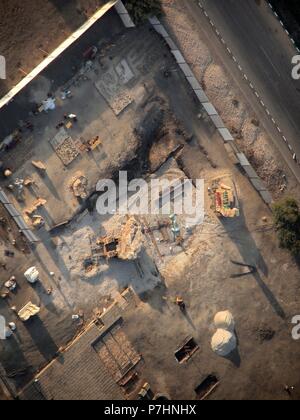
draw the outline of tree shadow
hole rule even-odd
[[[259,271],[267,278],[269,273],[268,267],[259,249],[258,249],[255,241],[247,227],[242,206],[241,204],[240,211],[240,217],[233,219],[221,219],[222,224],[228,235],[239,251],[244,263],[250,266],[256,267],[257,271],[251,274],[255,279],[257,283],[277,315],[283,319],[285,319],[286,315],[283,309],[273,293],[265,283]]]

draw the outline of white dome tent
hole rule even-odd
[[[218,329],[223,329],[232,332],[234,332],[235,328],[235,322],[232,313],[228,311],[224,311],[216,314],[214,320],[215,327]]]
[[[237,339],[235,335],[231,332],[223,329],[218,329],[212,338],[211,345],[213,351],[218,355],[222,357],[225,357],[229,355],[236,349],[237,345]]]

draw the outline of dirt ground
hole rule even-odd
[[[105,4],[105,0],[30,0],[23,1],[19,0],[3,0],[0,4],[0,54],[6,58],[7,64],[7,80],[0,82],[0,95],[2,96],[6,93],[22,79],[26,73],[28,73],[73,32],[85,22],[101,5]]]
[[[198,116],[198,104],[192,100],[182,74],[175,72],[173,78],[164,78],[164,68],[174,68],[174,60],[167,48],[162,48],[161,39],[147,28],[122,33],[110,41],[108,55],[110,59],[101,59],[96,65],[108,71],[119,64],[121,59],[127,59],[136,77],[126,87],[135,100],[118,118],[94,86],[100,79],[96,68],[90,72],[88,80],[72,86],[73,98],[65,102],[58,101],[61,87],[57,86],[58,105],[54,111],[31,118],[34,125],[34,132],[25,131],[21,142],[6,154],[6,164],[15,172],[6,185],[13,183],[17,177],[34,179],[33,188],[24,191],[23,201],[19,201],[10,193],[20,211],[32,205],[37,197],[44,197],[47,202],[40,212],[46,222],[45,227],[37,231],[40,241],[26,258],[15,254],[5,278],[15,274],[18,284],[18,290],[0,305],[7,319],[18,321],[18,330],[12,339],[1,345],[1,360],[9,378],[14,381],[18,389],[23,386],[36,370],[45,364],[57,353],[58,349],[75,335],[79,326],[71,321],[71,315],[82,309],[87,320],[93,315],[95,309],[101,309],[110,302],[115,293],[130,283],[139,295],[152,290],[157,286],[157,280],[146,277],[141,279],[132,263],[113,261],[109,264],[103,262],[98,272],[86,275],[82,271],[83,261],[90,249],[90,236],[98,236],[105,233],[105,223],[95,211],[95,201],[91,200],[88,206],[90,213],[76,214],[85,207],[73,197],[68,183],[78,171],[86,175],[89,181],[89,193],[93,192],[97,181],[102,177],[111,177],[117,169],[127,169],[136,176],[159,168],[172,152],[188,140],[196,125],[190,121],[190,107],[195,108],[195,116]],[[102,146],[90,153],[84,153],[68,167],[64,166],[48,141],[57,133],[56,124],[62,119],[65,112],[77,112],[79,122],[71,128],[73,139],[81,138],[88,139],[101,133]],[[5,110],[6,121],[14,128],[16,109],[26,116],[30,110],[30,100],[39,96],[40,100],[47,95],[50,77],[55,73],[53,68],[41,76]],[[20,324],[11,310],[12,305],[19,308],[30,300],[42,307],[39,317],[26,325]],[[41,274],[41,283],[35,287],[31,287],[26,283],[23,274],[28,267],[36,264]],[[116,32],[120,29],[118,18],[113,14],[108,14],[98,35],[101,43],[106,42],[107,26],[113,27]],[[206,121],[200,124],[200,137],[208,143],[212,128]],[[44,161],[47,168],[46,175],[42,176],[31,165],[31,159]],[[53,225],[67,219],[72,221],[68,226],[49,232]],[[158,154],[152,143],[157,140]],[[209,167],[208,157],[203,155],[203,159]],[[183,108],[180,101],[186,101],[187,105]],[[81,51],[84,47],[79,45],[76,50]],[[47,294],[48,289],[52,289],[52,295]],[[85,45],[87,41],[83,38],[81,42]],[[64,63],[68,62],[68,58],[64,58]],[[183,119],[186,123],[181,125]]]
[[[41,75],[4,113],[10,130],[17,126],[16,112],[27,118],[33,102],[44,98],[51,85],[58,101],[55,111],[33,117],[34,131],[24,133],[23,141],[8,153],[7,159],[14,172],[11,182],[18,176],[32,176],[36,183],[33,193],[26,190],[23,203],[15,200],[16,207],[24,210],[38,195],[46,198],[47,202],[41,212],[47,224],[37,232],[41,241],[33,247],[30,254],[17,253],[9,263],[7,271],[0,269],[4,281],[12,275],[16,276],[19,288],[5,300],[0,300],[0,310],[8,320],[17,323],[17,330],[11,339],[0,342],[0,358],[5,377],[19,392],[41,367],[54,358],[65,344],[74,338],[83,325],[72,320],[72,315],[82,312],[85,324],[100,310],[108,307],[115,296],[127,286],[132,286],[139,298],[139,307],[124,316],[124,329],[137,350],[143,357],[140,376],[149,383],[155,393],[162,393],[175,400],[197,398],[195,388],[210,374],[216,375],[220,383],[211,399],[283,399],[300,397],[298,342],[293,340],[291,334],[291,320],[299,311],[299,268],[288,254],[279,249],[271,218],[271,213],[238,167],[233,165],[225,150],[223,142],[210,121],[200,116],[200,106],[167,48],[149,26],[127,31],[122,29],[117,16],[111,12],[101,23],[102,30],[97,31],[99,46],[103,43],[107,49],[88,73],[88,78],[72,86],[73,97],[66,102],[59,99],[61,90],[67,79],[77,75],[66,73],[61,78],[59,62]],[[114,177],[117,169],[128,169],[131,176],[149,178],[168,167],[175,174],[182,172],[191,179],[205,179],[205,222],[197,227],[180,247],[176,244],[171,230],[155,229],[152,236],[146,229],[149,242],[148,254],[153,268],[142,275],[131,261],[102,260],[94,272],[88,273],[81,267],[95,238],[119,227],[116,217],[100,217],[95,208],[97,195],[86,203],[72,199],[68,181],[78,172],[86,174],[89,180],[89,194],[94,192],[99,177]],[[100,133],[103,145],[93,152],[83,152],[70,166],[64,166],[49,143],[57,131],[56,126],[66,112],[77,112],[79,121],[70,128],[73,139],[88,139]],[[212,180],[226,175],[235,179],[242,215],[234,220],[220,220],[213,212],[208,192]],[[226,309],[233,313],[239,342],[238,351],[232,359],[218,358],[210,348],[215,313]],[[112,73],[125,59],[133,74],[122,75],[125,100],[132,96],[133,102],[118,115],[111,109],[114,105],[100,83],[104,72],[110,76],[104,80],[109,85]],[[174,354],[183,341],[192,336],[200,347],[188,363],[178,364]],[[29,300],[41,307],[41,313],[27,323],[21,323],[11,307],[21,308]],[[42,281],[32,286],[26,282],[23,273],[31,265],[37,265]],[[32,158],[44,161],[47,167],[46,176],[39,176],[30,163]],[[258,272],[246,276],[231,260],[256,266]],[[173,302],[177,295],[182,296],[188,307],[184,316]],[[91,41],[88,35],[76,49],[78,56]],[[69,220],[68,225],[52,230],[50,229],[64,218]],[[285,385],[296,386],[291,398],[284,390]],[[5,232],[2,238],[4,247],[11,246]],[[188,226],[180,220],[180,230],[184,233]],[[70,59],[67,54],[62,63],[68,64]],[[165,77],[165,69],[170,70],[171,77]],[[109,26],[114,32],[109,39]]]

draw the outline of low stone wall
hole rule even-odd
[[[11,202],[1,187],[0,188],[0,201],[8,212],[14,221],[17,225],[19,229],[30,243],[34,243],[39,242],[39,240],[32,230],[31,230],[25,222],[23,218],[19,213],[15,207]]]
[[[158,34],[162,35],[161,36],[168,45],[178,65],[181,69],[199,101],[206,112],[222,138],[227,152],[234,162],[242,167],[254,188],[256,189],[265,203],[269,206],[273,201],[272,196],[265,186],[263,182],[249,162],[244,153],[241,152],[235,142],[233,137],[220,116],[214,106],[210,101],[181,52],[165,28],[157,17],[149,18],[149,21]],[[131,28],[135,26],[126,9],[122,1],[120,0],[116,3],[115,7],[121,18],[126,28]]]

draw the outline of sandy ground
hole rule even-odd
[[[208,185],[211,177],[231,172],[236,182],[241,206],[241,217],[235,220],[220,221],[211,211],[209,199],[206,200],[206,216],[204,224],[197,229],[185,251],[168,261],[162,271],[166,285],[147,295],[147,299],[128,320],[126,327],[128,335],[145,359],[144,377],[153,387],[155,391],[170,395],[173,399],[196,398],[195,389],[208,375],[213,374],[220,380],[219,388],[209,398],[218,400],[269,399],[299,399],[300,384],[297,371],[299,343],[291,337],[291,318],[299,309],[298,291],[299,287],[299,267],[288,254],[278,249],[276,235],[271,225],[271,213],[261,201],[245,179],[216,153],[219,148],[214,145],[205,145],[209,154],[214,150],[214,156],[218,169],[211,170],[204,162],[200,151],[194,143],[193,147],[184,149],[181,161],[192,177],[204,176]],[[236,330],[239,341],[238,351],[234,357],[222,360],[211,352],[210,342],[215,330],[212,320],[217,311],[229,309],[236,319]],[[193,336],[200,348],[188,363],[178,366],[174,356],[175,351],[187,336]],[[253,276],[238,276],[244,272],[230,260],[256,265],[258,272]],[[172,301],[176,295],[182,296],[187,304],[187,316],[181,316]],[[296,386],[291,398],[284,390],[284,384]],[[143,324],[138,333],[136,326],[142,318]],[[146,342],[141,332],[150,331]],[[288,284],[283,280],[288,275]]]
[[[294,178],[273,145],[271,140],[260,124],[253,110],[246,102],[230,76],[216,57],[208,49],[197,27],[195,22],[191,22],[180,2],[176,0],[163,0],[166,23],[174,34],[187,61],[192,67],[196,76],[227,126],[235,136],[241,149],[247,156],[259,175],[264,181],[275,199],[280,197],[286,190],[290,193],[294,193],[295,187]],[[287,182],[287,177],[290,183]]]
[[[92,15],[106,1],[102,0],[78,0],[74,1],[46,0],[2,0],[0,4],[0,54],[6,58],[7,64],[7,80],[0,82],[0,96],[2,96],[22,79],[26,73],[28,73],[73,32],[84,23],[86,19]]]
[[[34,372],[52,358],[60,346],[72,339],[79,326],[70,319],[73,313],[82,309],[87,320],[93,316],[94,311],[106,305],[119,289],[131,284],[140,295],[154,289],[158,281],[151,276],[141,279],[134,264],[115,261],[110,264],[103,261],[98,274],[86,275],[82,271],[83,258],[89,251],[89,235],[97,236],[105,232],[105,222],[94,213],[95,202],[91,201],[89,207],[91,214],[77,218],[66,228],[50,234],[46,231],[56,221],[72,218],[81,205],[71,197],[69,182],[75,172],[85,173],[89,179],[89,187],[92,192],[100,176],[111,177],[114,170],[127,167],[136,176],[160,167],[185,137],[182,130],[181,120],[186,133],[192,134],[196,128],[200,139],[208,145],[212,127],[204,121],[199,124],[199,119],[191,121],[190,114],[192,108],[198,116],[198,104],[194,103],[182,75],[178,73],[168,80],[164,76],[163,68],[173,68],[175,62],[168,49],[161,49],[161,39],[146,27],[137,35],[132,31],[120,37],[114,48],[109,49],[109,55],[113,60],[99,61],[108,68],[115,66],[125,57],[131,65],[136,77],[127,86],[135,101],[117,118],[104,99],[95,88],[94,83],[100,75],[91,73],[92,79],[71,88],[74,96],[69,102],[60,102],[56,110],[51,113],[37,116],[34,121],[35,131],[27,134],[23,141],[8,153],[7,161],[14,171],[13,180],[17,176],[31,175],[36,180],[35,193],[46,198],[47,203],[41,211],[46,221],[46,228],[37,232],[41,240],[28,256],[12,258],[7,271],[3,273],[3,281],[11,275],[17,276],[18,289],[8,300],[0,302],[1,309],[9,320],[14,319],[18,324],[18,332],[11,340],[1,345],[1,361],[11,379],[15,379],[17,385],[22,386]],[[101,133],[102,147],[90,154],[85,154],[68,167],[64,167],[49,144],[49,139],[57,133],[55,126],[64,113],[63,108],[73,112],[75,105],[79,116],[78,125],[74,126],[74,138],[83,134],[85,138]],[[30,98],[46,95],[50,75],[46,72],[13,104],[26,114],[30,108]],[[28,325],[20,324],[10,309],[13,305],[20,309],[28,300],[42,306],[40,316]],[[41,283],[35,287],[29,286],[22,275],[31,265],[37,265],[41,275]],[[40,178],[31,166],[31,158],[45,161],[48,175]],[[32,203],[34,192],[26,191],[25,202],[16,204],[21,208]],[[14,108],[6,108],[7,119],[16,124]],[[210,167],[207,155],[200,155],[204,165]],[[106,20],[110,25],[114,22],[114,28],[119,26],[109,16]],[[133,131],[139,141],[129,142]],[[159,154],[152,146],[157,139]],[[83,102],[87,105],[83,111],[79,109]],[[46,293],[48,289],[53,289],[51,296]],[[187,106],[180,106],[183,100]]]
[[[299,310],[299,269],[289,255],[278,248],[276,236],[271,224],[271,213],[247,179],[232,163],[225,151],[223,142],[210,122],[199,117],[199,105],[181,73],[175,71],[169,79],[164,77],[164,68],[172,70],[176,66],[173,59],[156,34],[147,27],[134,31],[126,31],[118,39],[108,67],[115,66],[125,57],[133,66],[137,76],[127,87],[128,91],[137,93],[134,103],[113,121],[113,135],[103,142],[109,153],[114,150],[115,165],[127,166],[134,175],[151,176],[151,168],[158,168],[172,152],[175,138],[174,120],[178,131],[185,131],[190,139],[175,157],[180,170],[193,179],[204,179],[206,192],[212,179],[226,174],[233,177],[237,186],[241,207],[241,218],[230,221],[221,221],[213,214],[207,192],[205,201],[206,215],[205,223],[198,228],[182,249],[178,250],[169,231],[169,239],[164,242],[162,232],[156,231],[154,235],[155,246],[148,249],[157,253],[153,258],[159,267],[162,280],[159,284],[148,276],[141,278],[133,264],[116,261],[109,264],[102,260],[98,274],[90,276],[82,271],[82,261],[89,249],[89,237],[108,231],[108,221],[101,218],[95,213],[95,201],[90,203],[88,214],[77,215],[69,226],[51,234],[45,229],[39,231],[41,241],[29,255],[19,255],[12,260],[7,271],[2,271],[3,278],[15,274],[19,285],[18,290],[5,301],[0,300],[0,308],[8,320],[17,322],[17,330],[11,339],[0,344],[1,362],[8,378],[21,389],[41,366],[53,359],[61,347],[74,337],[82,325],[72,321],[71,315],[83,310],[86,322],[100,309],[109,305],[113,296],[126,286],[134,286],[141,302],[139,308],[126,319],[126,332],[145,362],[142,373],[145,382],[149,382],[155,392],[164,392],[173,399],[195,399],[195,387],[211,372],[220,379],[220,386],[212,398],[223,399],[283,399],[289,397],[283,390],[284,384],[294,385],[299,398],[299,358],[294,358],[300,343],[291,339],[291,319]],[[89,172],[96,178],[99,173],[93,174],[92,161],[111,177],[110,155],[101,158],[102,152],[78,160],[65,170],[48,143],[63,112],[59,107],[53,114],[46,114],[39,121],[41,131],[46,126],[46,134],[16,147],[21,172],[25,168],[31,152],[51,166],[51,181],[39,179],[39,186],[49,199],[47,210],[50,221],[53,214],[68,212],[73,218],[73,212],[65,208],[65,202],[69,202],[64,181],[76,171]],[[210,350],[210,342],[213,332],[212,319],[216,312],[225,309],[231,310],[236,320],[239,339],[238,357],[233,360],[218,358]],[[77,98],[83,98],[94,110],[76,129],[77,136],[82,131],[93,135],[95,129],[104,131],[106,124],[111,124],[111,110],[97,91],[91,89],[94,79],[75,88],[75,100],[63,106],[71,110]],[[201,348],[188,364],[178,365],[173,354],[187,336],[193,336]],[[29,300],[41,306],[41,313],[27,324],[21,323],[11,309],[14,304],[18,309]],[[41,275],[41,281],[32,287],[24,280],[23,272],[30,265],[37,265]],[[254,265],[258,268],[254,276],[231,277],[241,273],[239,268],[231,263],[231,259]],[[172,301],[180,294],[187,303],[187,313],[184,317]],[[247,131],[250,140],[257,141],[257,134],[250,121]],[[46,74],[36,92],[44,94],[49,81]],[[141,142],[133,144],[128,141],[126,126]],[[272,340],[261,339],[263,331],[271,329],[275,333]],[[170,137],[161,131],[165,123],[170,129]],[[156,140],[159,145],[160,160],[154,145]],[[207,76],[207,82],[213,87],[216,83]],[[55,198],[55,194],[65,195],[63,200]],[[27,103],[28,91],[20,104]],[[226,93],[227,82],[223,81],[222,88]],[[165,149],[159,142],[166,138]],[[11,122],[14,114],[9,107]],[[149,46],[159,51],[157,56]],[[117,226],[113,218],[109,224]],[[13,151],[9,160],[13,164]],[[51,296],[46,293],[52,287]]]
[[[298,310],[299,268],[288,254],[278,249],[276,235],[271,225],[271,214],[245,179],[216,153],[219,147],[204,144],[209,154],[214,150],[214,158],[218,169],[211,170],[204,162],[202,154],[196,143],[182,151],[181,162],[193,177],[204,176],[207,186],[211,177],[231,172],[236,182],[241,206],[241,217],[235,220],[220,221],[211,211],[210,200],[206,199],[206,216],[204,224],[200,226],[192,237],[186,250],[167,262],[162,270],[165,284],[145,296],[138,310],[127,319],[126,330],[131,340],[143,355],[145,362],[143,374],[154,390],[170,396],[174,399],[196,398],[195,389],[208,375],[213,374],[221,381],[211,399],[299,399],[299,378],[295,369],[300,360],[296,356],[300,344],[291,337],[291,319]],[[210,343],[214,331],[213,318],[217,311],[229,309],[236,319],[236,330],[239,340],[238,351],[234,357],[222,359],[212,353]],[[174,353],[187,336],[194,337],[200,348],[190,361],[181,366],[176,363]],[[255,265],[259,271],[253,276],[242,276],[243,272],[239,267],[232,264],[231,260]],[[177,295],[182,296],[187,305],[187,313],[183,317],[172,302]],[[295,391],[290,398],[284,390],[284,384],[295,385]],[[288,286],[283,280],[288,272],[290,280]],[[147,340],[144,339],[144,330],[148,331]],[[143,326],[138,322],[143,318]]]

